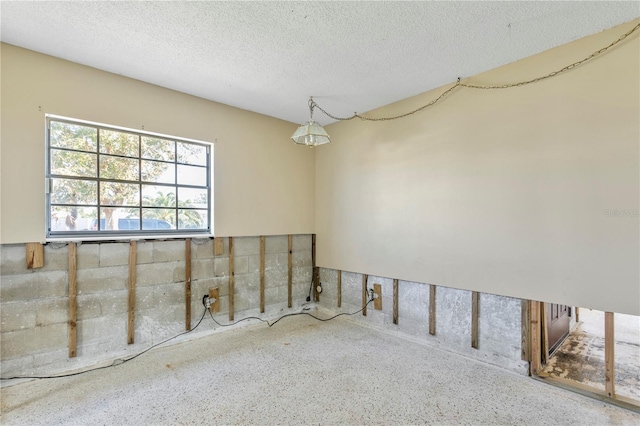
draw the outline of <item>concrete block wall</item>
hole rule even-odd
[[[436,335],[429,335],[429,305],[430,289],[428,284],[400,280],[398,284],[398,325],[393,324],[393,279],[382,277],[368,276],[367,287],[372,289],[374,284],[382,284],[382,311],[375,310],[372,303],[368,305],[366,318],[360,314],[349,317],[375,327],[402,334],[430,345],[489,363],[524,375],[528,374],[528,362],[521,360],[521,299],[482,293],[479,299],[479,336],[478,349],[471,348],[471,311],[472,291],[436,286]],[[356,312],[362,308],[362,274],[343,271],[341,280],[342,294],[342,308],[337,308],[337,271],[320,267],[320,280],[323,289],[320,299],[320,305],[335,312]]]
[[[82,243],[77,248],[77,357],[68,359],[68,245],[64,243],[47,244],[44,249],[44,268],[27,269],[25,244],[0,245],[0,347],[2,376],[48,374],[92,365],[136,353],[185,330],[185,260],[186,240],[155,240],[137,242],[136,292],[134,345],[127,345],[129,242]],[[203,314],[202,296],[208,293],[209,287],[219,287],[220,311],[215,318],[222,324],[228,323],[229,275],[229,238],[224,238],[224,254],[214,257],[213,239],[193,239],[191,243],[192,271],[191,324],[193,328]],[[234,241],[235,291],[235,320],[259,313],[260,237],[235,237]],[[288,267],[288,236],[265,236],[265,316],[287,311]],[[293,300],[295,309],[306,301],[312,274],[311,235],[295,235],[293,239]],[[193,335],[210,332],[217,327],[207,315]]]

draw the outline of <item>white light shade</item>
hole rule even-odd
[[[292,140],[297,144],[305,145],[312,147],[325,144],[330,142],[330,138],[326,131],[316,122],[310,119],[310,121],[300,126],[292,136]]]

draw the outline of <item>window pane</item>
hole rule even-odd
[[[175,183],[175,164],[155,161],[142,160],[142,181],[164,183]]]
[[[178,218],[178,229],[206,229],[208,224],[207,217],[207,210],[192,210],[180,209]]]
[[[65,151],[52,148],[50,162],[51,174],[56,175],[61,175],[85,177],[96,177],[96,163],[97,155],[94,154],[70,151]]]
[[[103,205],[126,206],[135,206],[139,205],[139,185],[135,184],[122,183],[118,182],[100,182],[100,203]]]
[[[100,178],[105,179],[133,180],[137,181],[139,180],[138,167],[138,160],[118,157],[113,157],[104,155],[100,157]]]
[[[97,181],[90,181],[70,179],[52,179],[51,198],[51,204],[88,204],[97,205]]]
[[[208,200],[208,193],[207,189],[183,188],[178,188],[178,205],[181,207],[197,207],[206,209]]]
[[[50,145],[54,147],[67,148],[93,152],[95,152],[97,147],[97,129],[92,127],[88,127],[61,122],[51,121],[50,124]]]
[[[142,136],[141,154],[142,158],[155,159],[153,160],[175,161],[175,142],[173,141],[162,139],[147,137]]]
[[[129,217],[127,213],[131,211],[131,209],[114,208],[100,208],[100,231],[110,231],[119,230],[123,231],[132,230],[140,230],[140,221],[138,217]],[[98,230],[96,229],[94,223],[94,230]]]
[[[207,186],[207,169],[203,167],[192,166],[178,165],[178,184],[188,185]]]
[[[151,229],[164,230],[175,229],[176,215],[176,209],[143,209],[143,221],[142,223],[143,229]]]
[[[175,207],[176,204],[175,187],[148,185],[142,185],[143,206],[162,207]]]
[[[92,226],[96,222],[98,209],[95,207],[79,207],[57,206],[52,206],[50,212],[50,226],[52,232],[83,231],[92,230]]]
[[[138,135],[110,130],[100,129],[100,152],[103,153],[115,155],[120,155],[134,157],[138,157],[139,153],[139,139]]]
[[[207,147],[205,146],[181,142],[177,142],[177,146],[178,162],[183,163],[197,165],[207,165]]]

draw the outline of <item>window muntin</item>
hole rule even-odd
[[[47,177],[49,184],[47,195],[47,237],[168,234],[201,233],[211,231],[210,145],[171,137],[158,136],[133,130],[116,128],[54,117],[47,117]]]

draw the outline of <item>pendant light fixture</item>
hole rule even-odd
[[[311,147],[326,144],[330,142],[330,138],[329,136],[322,126],[313,120],[313,110],[316,105],[311,96],[308,103],[310,112],[310,120],[298,128],[292,136],[292,140],[297,144],[304,145]]]

